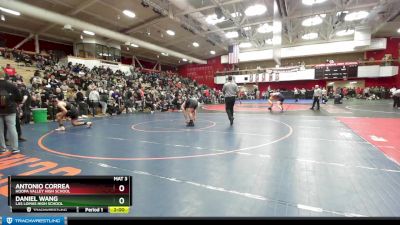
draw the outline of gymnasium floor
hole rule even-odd
[[[236,104],[237,109],[234,124],[230,127],[223,105],[209,105],[200,110],[196,126],[192,128],[184,127],[182,113],[165,113],[125,115],[93,119],[95,125],[91,128],[71,128],[64,132],[53,132],[56,123],[28,125],[23,128],[24,135],[29,141],[22,143],[21,154],[14,155],[4,154],[0,156],[0,210],[1,215],[10,215],[6,202],[7,190],[7,175],[133,175],[133,204],[130,216],[198,216],[202,217],[229,216],[314,216],[318,217],[371,216],[400,217],[400,110],[393,109],[390,101],[347,100],[344,105],[321,105],[321,111],[309,111],[310,104],[306,101],[299,104],[287,104],[284,113],[275,112],[269,113],[264,101],[244,101]],[[110,216],[107,214],[90,214],[89,216]]]

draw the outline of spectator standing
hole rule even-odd
[[[322,94],[322,103],[325,104],[326,104],[326,103],[328,100],[327,95],[327,91],[325,87],[324,87],[321,92]]]
[[[22,110],[22,120],[24,124],[28,124],[30,122],[31,116],[31,100],[32,102],[31,94],[27,89],[25,85],[23,84],[21,84],[17,87],[20,89],[20,93],[23,97],[22,101],[20,105],[20,110]],[[22,138],[23,139],[21,136],[20,139]]]
[[[298,102],[300,93],[300,92],[295,86],[294,90],[294,94],[295,102]]]
[[[301,98],[305,99],[306,91],[307,90],[303,87],[300,91],[301,95]]]
[[[4,132],[4,128],[6,125],[8,133],[7,135],[10,141],[11,151],[13,153],[17,153],[21,151],[18,148],[18,136],[16,128],[17,108],[17,103],[21,101],[21,96],[19,92],[17,87],[13,84],[5,80],[6,76],[5,72],[1,71],[0,74],[0,153],[4,153],[6,149],[5,139]]]
[[[105,90],[102,90],[100,93],[100,102],[102,109],[103,116],[104,115],[106,115],[107,109],[107,105],[109,98],[109,97]]]
[[[394,108],[398,107],[396,108],[400,108],[400,89],[397,89],[397,90],[393,92],[393,102],[394,100],[393,106]]]
[[[89,94],[89,105],[92,109],[92,114],[95,115],[96,115],[96,109],[100,104],[100,96],[99,92],[98,92],[96,87],[92,87],[92,89]]]
[[[16,75],[16,71],[15,68],[11,67],[10,63],[9,65],[8,63],[4,69],[4,73],[5,71],[6,76],[8,76],[8,78],[11,78],[15,76]]]

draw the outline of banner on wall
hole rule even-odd
[[[261,73],[261,80],[259,72],[257,78],[257,74],[251,74],[245,73],[237,75],[231,75],[236,79],[235,82],[240,83],[254,83],[255,79],[258,79],[256,82],[279,82],[288,81],[311,80],[315,80],[315,69],[307,69],[307,70],[295,72],[283,73]],[[369,66],[357,66],[357,78],[372,77],[370,78],[387,77],[396,76],[399,72],[399,66],[386,66],[373,65]],[[217,84],[224,84],[227,76],[216,76],[214,79]],[[352,79],[344,76],[337,79]],[[319,79],[322,80],[329,80],[327,79]]]
[[[357,62],[347,62],[345,63],[337,63],[319,64],[315,66],[315,79],[323,79],[352,78],[357,78],[358,64]]]
[[[279,73],[275,73],[275,81],[279,81]]]

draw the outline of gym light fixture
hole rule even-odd
[[[208,24],[214,25],[218,23],[220,23],[226,20],[225,17],[218,18],[216,14],[214,14],[207,16],[206,19],[205,19]]]
[[[82,32],[88,35],[94,36],[96,34],[94,32],[85,30]]]
[[[307,40],[312,40],[318,38],[318,33],[315,33],[311,32],[313,33],[308,33],[303,35],[302,38],[302,39]]]
[[[341,30],[337,32],[336,33],[337,36],[345,36],[354,34],[355,31],[352,29],[348,29],[346,30]]]
[[[0,6],[0,11],[1,11],[14,15],[20,16],[21,14],[22,13],[13,10],[1,7]]]
[[[237,38],[239,35],[237,31],[230,31],[232,32],[228,32],[225,34],[226,38]]]
[[[324,2],[327,0],[302,0],[302,3],[306,5],[307,5],[319,4]]]
[[[132,18],[136,17],[135,13],[129,10],[124,10],[123,13],[124,14],[129,17]]]
[[[306,27],[308,27],[318,25],[322,23],[323,22],[322,18],[318,15],[315,16],[310,18],[308,18],[302,21],[302,25]]]
[[[252,47],[252,43],[250,42],[243,42],[239,44],[239,47],[242,48],[248,48]]]
[[[264,5],[258,4],[254,4],[256,5],[250,6],[245,10],[245,14],[248,16],[256,16],[264,14],[267,10],[266,6]]]
[[[258,28],[257,31],[259,33],[269,33],[273,31],[273,27],[268,24],[264,24]]]
[[[346,21],[353,21],[360,20],[366,18],[369,14],[369,12],[365,11],[360,11],[356,12],[353,12],[349,14],[346,15],[344,19]]]
[[[174,36],[175,34],[175,32],[171,30],[167,30],[166,33],[171,36]]]

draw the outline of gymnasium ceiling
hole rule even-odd
[[[282,46],[291,46],[353,39],[353,35],[337,36],[336,32],[343,30],[348,31],[360,26],[371,26],[373,37],[400,37],[397,31],[400,27],[400,0],[308,0],[312,2],[321,1],[321,3],[310,5],[303,4],[304,0],[142,0],[20,0],[23,2],[62,14],[140,39],[200,59],[206,59],[214,57],[209,51],[215,51],[215,55],[227,54],[227,45],[235,43],[251,42],[252,47],[240,49],[244,51],[273,48],[269,40],[273,32],[259,33],[258,28],[266,23],[271,26],[274,19],[274,1],[278,5],[277,15],[282,19]],[[0,30],[5,32],[16,33],[27,36],[31,33],[38,33],[44,39],[67,43],[79,42],[81,38],[89,37],[78,29],[63,29],[63,25],[53,24],[24,15],[17,16],[6,13],[2,13],[5,17],[5,21],[0,21]],[[162,63],[178,65],[186,63],[180,59],[170,56],[164,56],[149,49],[129,47],[120,42],[123,55],[135,55],[139,57],[154,60],[158,60]],[[260,15],[252,16],[246,16],[245,9],[256,4],[266,6],[266,12]],[[364,11],[369,13],[366,18],[354,21],[345,20],[346,15],[359,11]],[[302,25],[304,20],[316,16],[323,21],[319,24],[307,27]],[[209,15],[217,14],[227,19],[220,19],[220,23],[211,24],[205,21]],[[311,40],[305,40],[301,37],[308,33],[318,33],[318,38]],[[234,38],[226,38],[226,32],[238,31],[240,37]],[[135,13],[136,17],[130,18],[124,14],[123,10],[129,10]],[[175,32],[174,36],[167,35],[166,30],[171,30]],[[200,47],[194,47],[192,42],[197,42]],[[106,37],[95,36],[106,41]]]

